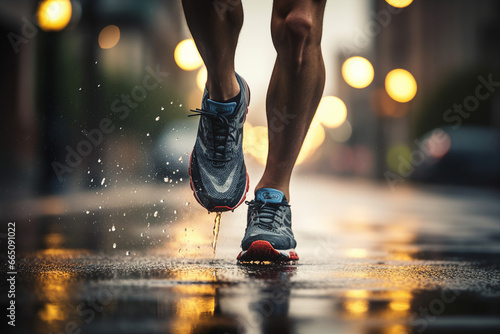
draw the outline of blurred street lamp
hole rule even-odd
[[[72,13],[72,6],[70,0],[44,0],[39,6],[37,12],[37,20],[39,25],[42,30],[47,31],[59,31],[63,29],[67,26],[71,19]]]
[[[198,88],[202,91],[204,91],[206,82],[207,80],[207,71],[206,67],[203,66],[198,72],[196,79],[197,84]]]
[[[406,7],[412,3],[414,1],[412,0],[386,0],[387,3],[394,7],[398,8],[402,8]]]
[[[385,87],[387,92],[391,98],[398,102],[404,103],[408,102],[412,100],[416,94],[417,90],[417,84],[412,74],[404,69],[395,69],[388,73],[385,80]]]
[[[351,86],[359,89],[364,88],[371,84],[373,80],[374,76],[374,70],[372,65],[367,59],[362,57],[357,56],[349,58],[343,63],[342,68],[342,75],[345,81]]]
[[[115,25],[109,25],[105,27],[104,27],[99,34],[98,40],[99,44],[99,46],[103,49],[108,49],[112,48],[119,42],[120,38],[120,29]]]
[[[342,125],[346,119],[347,115],[347,109],[345,104],[340,98],[333,96],[324,96],[321,100],[314,118],[313,123],[320,123],[327,127],[332,128],[336,128]]]
[[[195,44],[192,39],[185,39],[178,44],[175,49],[174,54],[174,58],[177,65],[182,69],[187,71],[191,71],[197,69],[203,64],[203,60],[199,54]]]

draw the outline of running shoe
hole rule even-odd
[[[240,86],[241,97],[240,102],[221,103],[208,99],[208,92],[205,88],[201,109],[192,110],[195,114],[189,116],[200,116],[200,119],[196,141],[191,155],[189,167],[190,181],[191,188],[197,201],[210,212],[219,212],[233,210],[241,204],[245,199],[249,184],[249,179],[244,161],[242,144],[243,138],[243,127],[250,99],[249,87],[243,78],[236,74],[237,80]]]
[[[283,193],[278,190],[267,188],[262,188],[256,191],[255,200],[247,202],[248,206],[247,226],[244,237],[241,244],[242,250],[236,259],[241,262],[264,261],[278,262],[295,261],[299,259],[295,251],[296,243],[291,227],[291,212],[290,207]]]

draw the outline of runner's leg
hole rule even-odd
[[[322,34],[323,16],[326,0],[274,0],[271,28],[273,42],[277,52],[277,56],[268,91],[266,105],[269,136],[269,152],[264,173],[256,188],[273,188],[282,191],[290,200],[289,185],[292,171],[304,140],[322,95],[325,81],[325,72],[320,43]]]

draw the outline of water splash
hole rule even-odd
[[[217,212],[215,218],[214,222],[213,235],[213,240],[212,244],[213,252],[214,258],[215,256],[216,248],[219,231],[220,225],[220,221],[222,212]]]

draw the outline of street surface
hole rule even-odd
[[[16,328],[8,326],[4,315],[2,327],[13,333],[364,333],[398,334],[407,333],[500,333],[500,194],[489,190],[401,185],[392,193],[385,184],[298,174],[293,182],[291,199],[294,231],[298,242],[299,263],[284,265],[238,265],[235,260],[246,223],[246,205],[222,216],[217,251],[214,258],[211,248],[214,214],[209,215],[194,201],[186,181],[175,186],[158,184],[126,189],[105,189],[72,196],[37,198],[20,202],[4,203],[0,214],[3,224],[1,232],[5,234],[8,221],[16,221],[17,262],[16,291]],[[8,270],[2,265],[2,283]],[[2,310],[8,306],[6,299],[2,296]],[[2,295],[8,288],[2,284]]]

